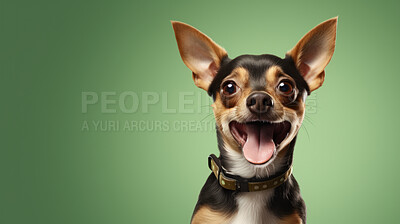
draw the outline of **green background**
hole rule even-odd
[[[399,60],[400,18],[398,1],[177,1],[1,1],[0,2],[1,141],[0,162],[0,223],[49,223],[68,224],[93,223],[188,223],[202,185],[210,172],[205,164],[209,153],[218,153],[214,130],[140,130],[136,131],[112,130],[82,130],[83,121],[126,121],[167,122],[167,126],[182,121],[203,121],[213,124],[206,93],[194,86],[190,72],[181,61],[169,20],[183,21],[198,28],[224,47],[232,58],[245,53],[255,54],[270,53],[282,56],[308,31],[320,22],[339,15],[336,52],[326,70],[325,84],[310,97],[312,104],[299,135],[295,152],[294,174],[299,182],[308,210],[308,223],[399,223],[399,185],[398,162],[400,155],[398,143],[399,111]],[[116,113],[103,113],[100,102],[88,107],[88,113],[82,113],[82,92],[116,92],[110,99],[117,101],[109,107],[116,109]],[[139,96],[138,109],[135,113],[125,113],[118,107],[118,96],[125,91],[133,91]],[[149,106],[147,112],[141,97],[145,91],[160,96],[159,102]],[[184,108],[195,112],[179,111],[181,92],[191,93],[184,98],[193,101]],[[168,94],[168,109],[177,109],[177,113],[165,113],[161,97],[163,92]]]

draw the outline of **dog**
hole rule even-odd
[[[330,61],[334,52],[336,39],[337,17],[323,22],[311,30],[282,58],[270,54],[256,55],[241,55],[231,60],[224,49],[207,36],[195,28],[182,22],[171,21],[183,63],[192,71],[192,77],[196,86],[206,91],[213,99],[212,107],[215,116],[218,145],[220,157],[211,154],[208,161],[211,173],[201,191],[191,219],[192,224],[204,223],[261,224],[279,224],[306,223],[306,206],[300,194],[299,186],[292,173],[293,154],[296,137],[303,121],[305,112],[305,101],[308,95],[323,84],[325,76],[325,68]]]

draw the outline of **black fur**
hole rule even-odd
[[[291,57],[287,56],[283,59],[273,55],[263,54],[265,55],[243,55],[233,59],[226,57],[222,59],[220,69],[209,87],[208,93],[215,101],[216,92],[220,90],[222,80],[232,72],[236,67],[242,67],[248,70],[250,76],[249,80],[251,88],[254,90],[265,88],[266,82],[264,74],[271,66],[276,65],[282,68],[283,71],[294,79],[300,92],[305,90],[310,94],[309,87],[297,69]],[[300,195],[300,190],[295,178],[291,175],[287,181],[274,189],[274,194],[269,204],[265,204],[266,208],[273,212],[277,217],[282,218],[297,212],[300,216],[304,224],[306,223],[306,209],[305,204]],[[227,190],[220,186],[215,176],[211,173],[201,191],[193,214],[195,214],[201,207],[205,205],[216,211],[229,215],[234,214],[237,210],[237,206],[235,198],[240,192]],[[217,133],[218,145],[220,153],[220,160],[223,166],[229,170],[230,165],[226,163],[225,158],[226,156],[222,137],[217,127]],[[290,144],[286,156],[287,163],[277,174],[281,173],[288,169],[292,164],[293,154],[296,136]]]
[[[296,212],[298,213],[304,224],[306,224],[306,207],[303,199],[301,198],[299,186],[293,175],[291,175],[289,179],[284,183],[276,188],[275,187],[274,195],[272,199],[267,206],[278,218],[283,218]]]
[[[219,185],[218,181],[213,173],[211,173],[201,191],[193,214],[195,214],[201,206],[205,205],[209,206],[213,210],[222,212],[226,214],[233,214],[237,210],[237,206],[235,200],[235,196],[236,192],[225,189]]]
[[[269,209],[278,217],[282,218],[291,214],[296,211],[298,213],[304,224],[306,224],[306,207],[303,199],[300,194],[300,189],[298,184],[296,180],[292,174],[289,179],[284,183],[276,188],[275,187],[274,195],[268,206]],[[287,163],[284,169],[286,169],[292,164],[294,148],[297,136],[291,142],[285,158]]]
[[[304,224],[306,224],[306,207],[302,198],[301,198],[299,186],[293,175],[291,175],[287,181],[274,189],[274,195],[269,204],[266,204],[266,208],[273,212],[278,218],[283,218],[296,212],[298,213]],[[237,211],[237,205],[235,201],[235,197],[242,193],[233,191],[227,190],[220,186],[214,174],[211,173],[201,191],[193,215],[204,205],[208,206],[213,210],[221,212],[225,214],[230,215]],[[293,154],[296,137],[295,137],[290,144],[286,157],[287,164],[277,173],[281,173],[289,167],[292,163]],[[225,149],[221,148],[223,145],[219,132],[217,131],[218,140],[221,154],[220,160],[224,165],[229,167],[229,164],[225,164],[223,160]]]
[[[211,173],[208,178],[201,191],[193,214],[195,214],[202,205],[207,205],[216,211],[220,211],[226,214],[232,214],[237,210],[237,206],[235,200],[235,196],[236,192],[225,189],[219,185],[218,181],[213,173]],[[220,133],[216,127],[217,133],[218,147],[221,153],[220,160],[222,162],[224,161],[222,152],[224,152],[223,147],[223,141]]]
[[[293,60],[290,56],[286,56],[286,58],[282,59],[273,55],[265,54],[263,55],[243,55],[239,56],[232,60],[227,57],[223,58],[220,68],[217,74],[210,85],[208,90],[208,94],[215,100],[215,94],[220,88],[222,80],[232,72],[235,68],[240,67],[246,68],[249,72],[250,78],[250,84],[254,90],[258,87],[264,88],[265,84],[265,79],[263,75],[268,68],[274,65],[280,66],[286,74],[290,75],[295,81],[298,89],[301,91],[305,90],[310,93],[309,87],[304,79],[300,74],[295,65]]]

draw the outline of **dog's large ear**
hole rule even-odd
[[[219,69],[222,58],[226,57],[227,55],[226,51],[203,33],[191,26],[181,22],[171,21],[174,30],[179,50],[182,59],[185,64],[192,72],[195,85],[207,91],[208,91],[209,86],[217,73]]]
[[[309,86],[311,92],[312,91],[318,89],[323,83],[325,76],[325,68],[331,59],[334,52],[335,47],[337,23],[338,18],[335,17],[320,24],[307,33],[297,44],[294,48],[287,53],[287,55],[291,56],[301,74]]]

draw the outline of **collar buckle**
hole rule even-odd
[[[243,180],[241,181],[236,181],[236,190],[240,192],[249,192],[249,185],[247,180]]]

